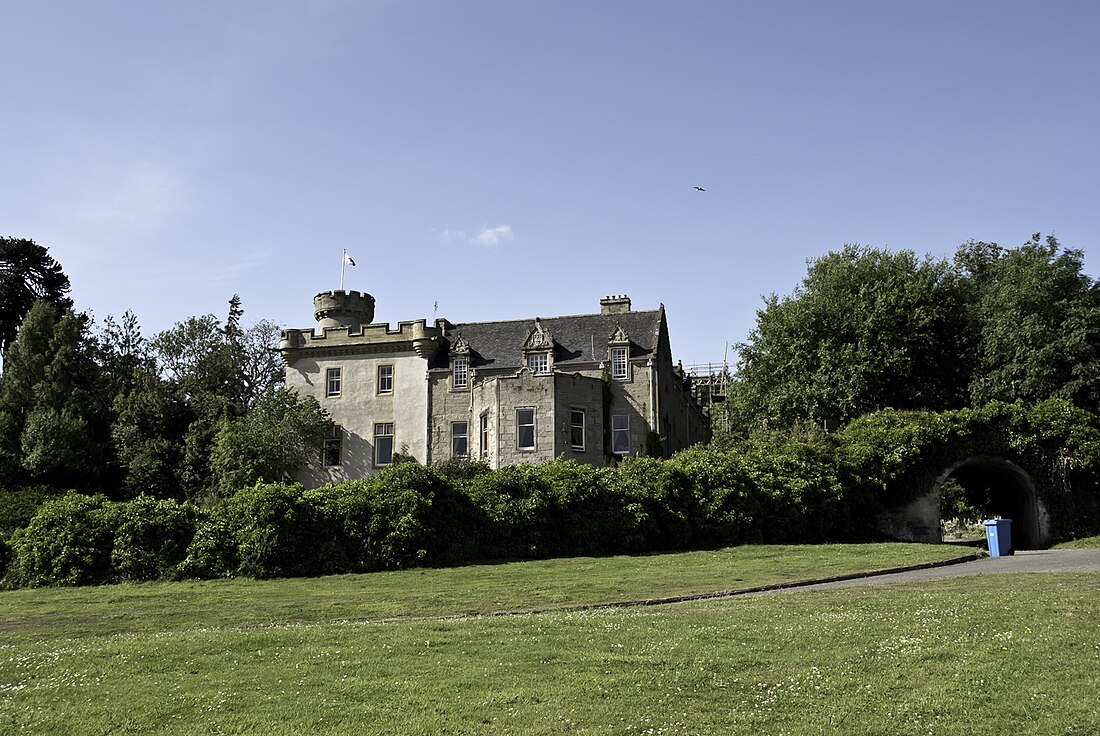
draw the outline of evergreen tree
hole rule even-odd
[[[32,240],[0,237],[0,353],[5,353],[17,334],[21,323],[36,300],[43,300],[61,309],[72,308],[72,301],[67,295],[70,290],[70,284],[60,265],[48,253],[46,248],[37,244]]]
[[[86,318],[69,310],[58,313],[55,306],[40,300],[32,306],[8,354],[8,366],[0,380],[0,460],[6,473],[21,479],[16,485],[39,483],[59,488],[92,489],[104,474],[106,437],[109,419],[99,391],[99,370],[93,359]]]

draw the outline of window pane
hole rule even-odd
[[[452,425],[452,456],[457,457],[466,457],[468,453],[468,427],[466,422],[454,422]]]
[[[341,465],[341,439],[325,439],[322,454],[322,463],[324,467],[333,467]]]
[[[630,453],[629,415],[612,415],[612,452],[618,454]]]
[[[612,378],[621,380],[628,378],[627,352],[627,348],[613,348],[611,351],[612,373]]]
[[[576,449],[583,450],[585,446],[585,415],[584,411],[574,410],[571,413],[571,424],[570,431],[572,448]]]
[[[380,365],[378,371],[378,393],[392,393],[393,387],[393,365]]]
[[[534,409],[530,408],[524,409],[517,409],[517,449],[534,450],[535,444]]]
[[[487,455],[488,451],[488,415],[484,414],[480,416],[480,424],[479,428],[480,438],[480,454],[483,456]]]
[[[549,361],[547,353],[532,353],[527,356],[527,365],[534,374],[543,375],[549,373]]]
[[[375,466],[389,465],[392,461],[394,438],[394,429],[392,423],[375,423]]]
[[[468,358],[455,358],[453,365],[453,388],[460,389],[464,389],[468,387]]]
[[[329,368],[326,372],[326,396],[332,397],[341,395],[341,368]]]
[[[393,443],[393,438],[392,437],[381,437],[376,440],[376,465],[382,466],[392,463]]]

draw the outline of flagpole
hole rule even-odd
[[[344,291],[344,272],[347,260],[347,254],[346,249],[343,249],[341,261],[340,284],[340,291]]]

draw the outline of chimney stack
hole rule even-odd
[[[606,296],[600,300],[601,314],[615,314],[631,312],[631,299],[626,295],[614,295],[612,296]]]

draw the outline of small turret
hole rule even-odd
[[[320,329],[345,327],[352,331],[357,331],[363,326],[371,324],[374,318],[375,300],[370,294],[353,291],[338,291],[319,292],[314,298],[315,318]]]
[[[427,328],[424,319],[413,323],[413,343],[414,349],[418,355],[426,360],[430,363],[440,348],[440,342],[438,336],[438,330]]]

